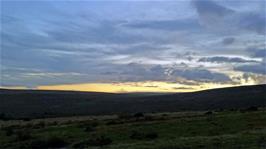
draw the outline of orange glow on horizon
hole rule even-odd
[[[215,88],[221,88],[225,87],[240,86],[238,85],[227,84],[207,83],[203,83],[199,85],[194,85],[194,86],[175,83],[163,82],[127,82],[123,83],[94,83],[74,84],[53,85],[42,86],[38,86],[37,89],[42,90],[61,90],[80,91],[101,92],[117,93],[136,92],[190,92],[203,90]]]

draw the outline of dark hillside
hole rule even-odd
[[[62,91],[49,91],[27,90],[10,90],[0,89],[0,112],[11,117],[56,117],[61,116],[84,115],[91,115],[114,114],[126,112],[128,113],[143,112],[170,112],[177,111],[200,110],[231,109],[247,108],[251,106],[257,106],[261,107],[266,106],[266,85],[257,85],[253,86],[248,86],[236,87],[217,89],[188,93],[164,94],[114,94],[108,93],[86,92]]]

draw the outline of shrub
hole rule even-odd
[[[105,136],[98,136],[100,137],[96,137],[89,140],[89,145],[94,146],[101,146],[108,145],[112,143],[112,140],[109,138]]]
[[[37,129],[44,128],[45,126],[45,122],[43,121],[41,121],[39,122],[33,126],[36,130]]]
[[[90,125],[86,125],[88,126],[85,126],[84,130],[85,132],[89,132],[94,131],[94,127]]]
[[[17,131],[16,134],[16,140],[19,141],[23,141],[31,139],[32,137],[29,131],[27,130],[19,130],[21,131]]]
[[[95,127],[99,126],[98,125],[98,123],[96,122],[80,122],[82,123],[78,124],[78,127],[84,129],[85,132],[90,132],[95,130]]]
[[[246,112],[258,111],[258,107],[252,106],[243,110]]]
[[[6,127],[2,129],[5,133],[6,136],[10,136],[14,134],[14,129],[11,127]]]
[[[154,139],[158,138],[158,134],[155,132],[150,132],[148,133],[144,136],[148,139]]]
[[[212,115],[214,113],[211,111],[207,111],[209,112],[205,112],[204,115]]]
[[[31,119],[29,118],[22,118],[23,121],[31,121]]]
[[[7,120],[11,120],[10,116],[9,118],[5,113],[0,113],[0,120],[7,121]]]
[[[143,133],[136,131],[132,131],[131,135],[130,136],[131,139],[135,139],[139,140],[144,138],[144,133]]]
[[[86,148],[89,146],[103,146],[108,145],[112,143],[112,140],[109,138],[105,136],[100,136],[96,137],[85,140],[75,143],[70,146],[73,148],[77,148],[81,149]]]
[[[133,116],[127,113],[122,113],[124,114],[119,114],[118,117],[120,119],[131,119],[132,117]]]
[[[68,143],[62,139],[55,136],[51,136],[47,138],[38,139],[33,141],[30,145],[31,148],[41,149],[54,148],[60,148],[65,147]]]
[[[136,113],[135,112],[134,117],[138,118],[143,117],[144,117],[144,114],[140,112]]]
[[[158,134],[155,132],[150,132],[142,133],[144,132],[133,131],[131,135],[130,136],[131,139],[141,140],[144,139],[154,139],[158,138]]]

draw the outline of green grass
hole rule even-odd
[[[39,144],[38,148],[57,148],[64,147],[69,148],[78,147],[82,148],[121,149],[262,149],[266,148],[266,112],[262,110],[259,111],[242,113],[235,111],[220,112],[209,115],[205,115],[201,112],[191,114],[187,113],[179,113],[157,114],[148,115],[143,118],[131,118],[123,119],[119,118],[107,119],[101,119],[67,122],[60,122],[54,123],[43,120],[45,124],[39,125],[35,121],[25,122],[20,121],[12,123],[12,125],[3,123],[0,132],[0,148],[23,148],[27,149],[34,148],[34,145]]]

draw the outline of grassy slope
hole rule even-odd
[[[115,114],[129,112],[127,113],[146,112],[171,112],[193,110],[203,110],[218,109],[245,108],[251,106],[259,106],[261,107],[266,106],[266,85],[257,85],[255,86],[247,86],[231,88],[218,89],[189,93],[167,94],[160,95],[160,94],[155,95],[149,94],[117,94],[97,93],[75,92],[49,91],[34,91],[4,90],[0,90],[0,113],[4,113],[9,116],[16,118],[23,117],[29,117],[33,118],[40,117],[57,117],[62,116],[85,115],[92,115]]]
[[[49,121],[43,120],[44,124],[42,123],[32,124],[36,121],[24,122],[22,123],[28,123],[24,125],[20,123],[13,127],[14,132],[11,136],[6,136],[6,125],[2,124],[2,128],[0,131],[0,148],[25,148],[30,149],[34,143],[40,142],[46,138],[50,138],[55,136],[67,142],[66,146],[69,148],[75,144],[86,144],[88,139],[97,138],[97,136],[104,136],[112,140],[111,144],[101,147],[85,145],[87,148],[116,149],[198,149],[202,148],[207,149],[260,149],[266,146],[266,112],[261,110],[261,111],[243,113],[235,111],[225,111],[209,115],[205,115],[200,112],[190,113],[179,113],[157,114],[149,115],[144,118],[131,118],[123,119],[119,118],[86,120],[82,121],[64,122],[58,121],[56,124],[50,120]],[[158,138],[148,138],[142,136],[138,139],[131,137],[134,131],[135,133],[144,134],[154,133],[158,135]],[[22,130],[32,137],[24,138],[18,137],[18,132]]]

